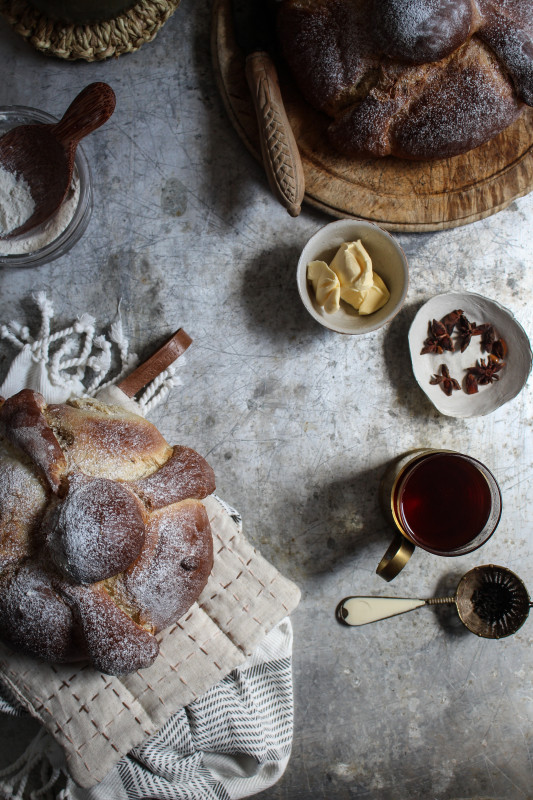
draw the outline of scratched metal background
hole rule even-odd
[[[452,611],[423,610],[359,630],[340,627],[334,620],[335,605],[349,593],[382,593],[423,596],[449,592],[466,570],[479,563],[501,563],[518,572],[533,593],[532,527],[533,505],[531,386],[490,417],[464,421],[439,416],[412,379],[405,334],[418,307],[434,293],[462,288],[487,294],[511,308],[530,335],[533,331],[532,274],[533,194],[485,221],[442,233],[397,236],[410,261],[411,286],[405,308],[387,329],[362,338],[337,336],[322,329],[307,316],[297,294],[294,266],[304,241],[329,218],[307,207],[294,221],[272,200],[264,176],[233,131],[218,96],[210,62],[208,0],[185,0],[154,41],[135,54],[100,64],[66,63],[41,56],[0,21],[0,103],[35,106],[60,116],[80,88],[95,80],[109,81],[117,95],[117,109],[111,120],[83,144],[93,170],[96,206],[88,231],[71,253],[42,268],[0,272],[0,321],[32,319],[31,292],[43,288],[53,300],[58,320],[66,322],[86,310],[106,324],[114,318],[119,298],[125,328],[142,357],[180,325],[195,339],[182,373],[185,382],[152,417],[170,441],[191,445],[206,455],[216,472],[219,494],[243,513],[246,534],[271,562],[300,585],[304,596],[293,618],[296,716],[292,759],[282,780],[262,797],[283,800],[370,798],[380,800],[483,798],[514,800],[532,799],[533,618],[514,637],[498,642],[481,640],[462,629]],[[374,574],[390,535],[378,509],[377,487],[384,467],[395,455],[417,446],[440,446],[469,452],[491,466],[503,491],[503,516],[498,531],[482,551],[454,560],[418,553],[390,587]],[[28,725],[1,720],[0,759],[4,764],[20,751]],[[0,344],[0,379],[14,352]]]

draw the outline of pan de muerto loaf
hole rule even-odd
[[[485,143],[517,119],[526,105],[533,105],[533,0],[283,0],[279,11],[278,30],[283,52],[299,87],[310,104],[333,118],[327,133],[337,151],[349,156],[395,156],[420,160],[458,155]]]
[[[215,490],[213,471],[201,456],[187,447],[171,447],[150,422],[117,406],[108,406],[94,400],[78,400],[58,405],[46,404],[42,395],[27,389],[6,400],[0,399],[0,639],[16,649],[49,662],[91,661],[96,669],[111,674],[123,674],[151,665],[159,651],[156,633],[179,619],[199,596],[207,581],[213,562],[212,539],[206,511],[200,500]]]

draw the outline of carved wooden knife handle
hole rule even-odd
[[[258,123],[263,161],[271,189],[275,196],[293,218],[299,214],[305,190],[305,180],[298,147],[284,108],[276,69],[270,57],[266,52],[258,51],[247,56],[245,70],[253,101]]]

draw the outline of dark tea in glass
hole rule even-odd
[[[421,457],[415,458],[399,476],[392,493],[393,512],[398,526],[404,535],[416,545],[430,552],[441,555],[461,555],[477,548],[487,540],[497,526],[501,513],[501,497],[497,483],[487,468],[477,460],[459,453],[444,451],[427,451]]]

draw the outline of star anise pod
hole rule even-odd
[[[507,355],[507,345],[504,339],[496,339],[496,331],[493,325],[488,324],[482,327],[484,327],[481,344],[484,351],[495,356],[501,360]]]
[[[457,309],[444,316],[441,320],[442,324],[446,327],[448,334],[452,333],[459,320],[463,314],[463,310]]]
[[[468,372],[466,376],[465,383],[465,390],[467,394],[471,395],[478,392],[478,381],[476,376],[472,373]]]
[[[507,352],[507,345],[504,339],[498,339],[493,342],[491,352],[492,355],[501,360],[506,356]]]
[[[486,326],[484,325],[478,325],[474,322],[470,322],[464,314],[462,314],[457,322],[458,336],[459,334],[460,353],[464,352],[469,345],[471,341],[472,336],[483,334]]]
[[[478,385],[487,385],[499,380],[498,372],[505,366],[505,362],[499,360],[491,354],[486,361],[483,359],[477,361],[475,366],[468,369],[466,380],[466,393],[473,394],[478,392]]]
[[[435,374],[430,380],[430,385],[440,385],[441,388],[447,396],[451,396],[453,390],[460,390],[460,385],[458,381],[450,376],[448,367],[444,364],[440,364],[440,374]]]
[[[491,324],[486,324],[482,333],[481,345],[483,350],[488,353],[492,353],[492,349],[496,338],[496,332],[494,326]]]
[[[440,321],[434,319],[428,326],[428,336],[424,342],[421,354],[430,353],[442,354],[445,350],[453,353],[454,346],[449,333],[445,325]]]

